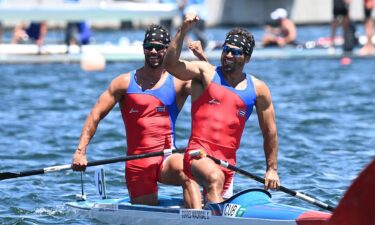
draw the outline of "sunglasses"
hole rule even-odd
[[[243,50],[238,48],[232,48],[226,45],[224,45],[223,48],[223,52],[226,54],[228,54],[230,51],[232,55],[236,57],[242,56],[243,54]]]
[[[154,43],[145,43],[147,44],[143,44],[143,48],[148,51],[152,51],[154,48],[156,51],[160,51],[165,49],[166,47],[166,45]]]

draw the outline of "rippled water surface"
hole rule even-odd
[[[372,59],[354,59],[351,65],[344,66],[337,60],[253,60],[246,66],[246,70],[266,82],[271,90],[275,107],[279,139],[279,174],[283,185],[289,188],[305,192],[331,204],[337,204],[351,182],[364,167],[375,156],[375,65]],[[0,171],[19,171],[69,163],[78,141],[81,129],[86,117],[97,98],[115,76],[143,65],[139,62],[108,64],[104,72],[81,72],[79,65],[61,64],[17,65],[0,65],[0,154],[1,162]],[[74,200],[75,194],[80,193],[80,174],[68,171],[0,181],[0,223],[9,224],[98,224],[94,221],[75,217],[67,212],[63,203]],[[102,122],[88,150],[89,161],[124,155],[125,149],[125,132],[117,106]],[[238,166],[250,172],[263,176],[265,167],[261,135],[258,128],[256,114],[253,113],[247,124],[238,153]],[[120,197],[126,194],[122,162],[106,166],[108,196],[113,197]],[[190,103],[187,103],[179,116],[177,126],[177,147],[185,147],[190,131]],[[314,206],[280,192],[272,192],[274,201],[316,209]],[[253,187],[262,187],[259,183],[237,175],[235,182],[235,191]],[[86,195],[95,196],[92,169],[88,169],[84,175]],[[161,193],[179,196],[181,189],[161,186]]]

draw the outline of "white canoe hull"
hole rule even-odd
[[[297,225],[296,221],[292,220],[277,220],[253,218],[234,218],[218,216],[211,216],[208,218],[186,218],[180,214],[177,209],[172,213],[162,212],[155,212],[146,210],[142,210],[112,209],[90,209],[92,210],[74,208],[74,210],[77,215],[94,219],[109,224],[143,225],[159,225],[157,224],[167,225],[240,225]]]
[[[222,225],[226,224],[237,225],[316,225],[323,225],[326,220],[330,217],[330,214],[303,208],[274,203],[270,199],[271,195],[269,193],[259,189],[251,189],[238,193],[224,202],[216,204],[210,204],[205,207],[208,209],[200,210],[186,209],[181,207],[182,199],[170,198],[163,196],[159,196],[159,206],[132,205],[128,199],[110,199],[100,200],[71,202],[66,204],[76,215],[97,220],[109,224],[146,225],[155,225],[159,224],[168,225]]]

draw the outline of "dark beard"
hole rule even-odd
[[[221,62],[221,66],[223,71],[229,73],[233,73],[240,69],[240,68],[244,66],[244,62],[241,62],[235,61],[233,65],[228,65],[224,63],[224,59],[222,59]]]
[[[222,65],[222,70],[226,72],[231,73],[235,71],[235,66],[234,65],[232,66],[224,65],[223,67]]]
[[[157,64],[151,63],[149,59],[149,56],[146,56],[145,59],[146,64],[153,69],[156,69],[162,66],[162,60],[159,60]]]

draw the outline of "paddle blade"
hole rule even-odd
[[[354,181],[347,191],[337,207],[334,212],[328,225],[366,225],[375,224],[375,210],[374,212],[375,204],[375,160],[373,160],[372,163],[367,166]]]
[[[21,175],[18,173],[7,172],[3,172],[1,173],[0,174],[0,180],[2,180],[14,178],[18,177]]]

